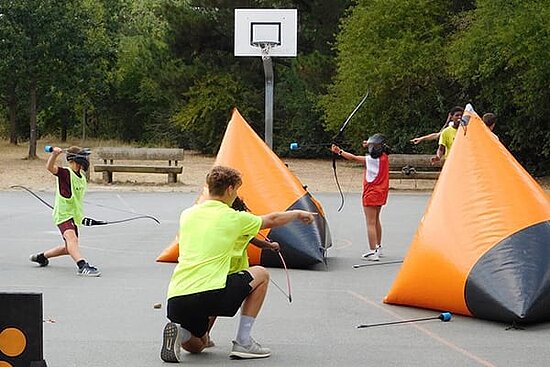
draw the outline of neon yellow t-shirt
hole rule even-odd
[[[247,251],[248,245],[250,241],[254,237],[244,237],[237,241],[233,250],[232,257],[230,263],[230,267],[229,274],[236,273],[249,267],[249,263]]]
[[[231,259],[235,251],[243,251],[242,247],[247,245],[249,240],[259,232],[262,222],[261,218],[248,212],[236,211],[224,203],[216,200],[208,200],[183,211],[180,217],[179,238],[179,257],[168,288],[168,298],[212,290],[224,288],[230,268]]]
[[[80,226],[84,216],[83,211],[83,203],[84,197],[87,187],[87,183],[85,175],[81,174],[79,177],[71,168],[67,168],[69,172],[71,191],[71,198],[66,198],[62,196],[59,190],[59,183],[57,183],[56,188],[55,201],[53,213],[54,223],[57,225],[71,219],[73,219],[76,225]]]
[[[445,152],[444,156],[446,159],[450,151],[458,130],[459,129],[456,129],[451,126],[449,126],[442,131],[439,138],[439,145],[443,145],[445,148]]]

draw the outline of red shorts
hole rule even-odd
[[[362,196],[362,203],[364,207],[369,206],[381,206],[386,204],[389,190],[374,186],[371,186],[364,188]]]
[[[75,223],[73,219],[72,218],[68,220],[57,225],[63,237],[64,232],[71,229],[75,231],[76,236],[78,237],[78,228]]]

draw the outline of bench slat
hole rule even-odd
[[[417,168],[428,168],[440,170],[442,166],[442,161],[436,163],[432,166],[430,158],[434,155],[424,154],[389,154],[389,160],[390,168],[393,170],[401,170],[404,166],[409,166]]]
[[[184,156],[184,149],[160,148],[131,148],[109,147],[101,147],[94,150],[94,155],[103,160],[167,160],[174,161],[183,160]]]
[[[159,166],[137,165],[108,164],[95,164],[94,167],[95,172],[119,172],[142,173],[170,173],[181,174],[183,171],[183,166]]]
[[[390,179],[437,179],[439,176],[440,172],[439,172],[417,171],[413,173],[407,175],[401,171],[390,171]]]

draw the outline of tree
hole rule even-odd
[[[19,66],[23,64],[23,54],[22,50],[19,46],[24,40],[24,34],[19,24],[15,21],[14,16],[23,4],[10,2],[9,4],[4,4],[0,5],[0,84],[4,86],[0,92],[1,100],[7,107],[9,118],[9,140],[11,144],[18,144],[17,127],[18,91],[21,85],[18,82],[21,72]]]
[[[322,114],[317,105],[317,97],[324,89],[334,70],[332,43],[340,15],[350,1],[341,0],[332,2],[314,1],[204,1],[170,2],[165,4],[164,13],[170,27],[169,39],[171,48],[185,65],[186,81],[181,89],[183,97],[173,118],[192,141],[193,147],[213,154],[221,140],[230,111],[237,106],[261,137],[264,131],[264,74],[261,60],[256,58],[233,57],[234,8],[297,8],[299,20],[298,43],[298,56],[294,58],[273,58],[275,78],[274,123],[274,149],[281,154],[288,153],[288,141],[305,136],[318,141],[325,137],[321,121]]]
[[[450,107],[462,100],[462,92],[449,76],[446,69],[445,45],[448,35],[454,31],[450,23],[455,11],[461,11],[468,5],[463,2],[459,6],[450,2],[391,0],[359,0],[342,21],[341,30],[337,37],[337,74],[326,96],[320,101],[325,111],[326,128],[335,131],[365,93],[370,91],[368,100],[350,124],[348,136],[354,136],[354,147],[358,149],[362,139],[377,132],[386,134],[397,151],[407,152],[414,148],[407,141],[416,134],[430,132],[440,128]]]
[[[2,13],[10,27],[2,27],[5,32],[2,43],[10,47],[2,47],[2,58],[7,58],[0,69],[4,78],[16,76],[15,88],[19,87],[28,91],[29,105],[29,149],[28,158],[36,158],[36,143],[38,135],[37,115],[39,110],[39,97],[49,98],[50,108],[57,111],[62,120],[66,121],[66,115],[73,109],[76,102],[85,89],[86,83],[90,78],[90,74],[94,72],[90,66],[97,60],[99,45],[104,42],[101,20],[102,10],[101,5],[91,0],[77,0],[68,2],[60,0],[38,0],[31,2],[20,0],[12,0],[3,3]]]
[[[450,72],[464,87],[478,111],[493,112],[498,116],[497,132],[501,139],[514,153],[525,166],[537,174],[550,173],[550,101],[550,70],[548,66],[548,50],[550,46],[550,8],[547,1],[528,1],[478,0],[476,9],[461,20],[466,25],[449,46],[447,52],[450,56]]]

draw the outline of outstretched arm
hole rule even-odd
[[[305,224],[309,224],[313,222],[315,217],[316,213],[314,213],[302,210],[289,210],[291,211],[279,212],[274,212],[261,216],[262,222],[261,229],[277,227],[282,226],[294,220],[299,220]]]
[[[365,157],[363,156],[357,156],[351,153],[345,151],[336,145],[332,143],[331,150],[332,152],[341,156],[345,159],[350,160],[356,161],[357,162],[364,163],[365,161]]]
[[[409,141],[416,145],[424,141],[430,141],[439,139],[440,134],[439,132],[435,132],[419,137],[415,137]]]

